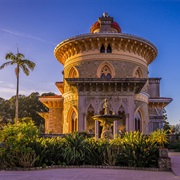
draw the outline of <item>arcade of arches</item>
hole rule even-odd
[[[55,83],[61,94],[56,96],[41,97],[39,100],[49,108],[49,112],[45,113],[40,113],[45,119],[45,133],[57,133],[55,134],[69,133],[75,131],[85,131],[90,134],[94,134],[95,137],[100,137],[101,127],[98,121],[93,120],[93,115],[103,115],[106,109],[108,114],[118,115],[122,121],[115,120],[113,126],[113,134],[122,133],[126,131],[139,131],[146,134],[158,128],[162,128],[163,122],[163,108],[170,103],[173,99],[160,96],[160,82],[161,78],[156,78],[148,77],[148,67],[155,59],[157,55],[157,48],[150,42],[140,37],[123,33],[118,23],[114,21],[114,18],[105,13],[91,26],[90,33],[72,37],[58,44],[54,51],[55,56],[60,63],[64,66],[63,75],[63,81]],[[103,103],[106,98],[108,105],[108,110],[103,107]]]

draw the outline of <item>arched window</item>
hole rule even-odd
[[[136,71],[134,73],[133,77],[136,78],[142,78],[142,72],[140,68],[136,69]]]
[[[95,130],[95,122],[92,118],[93,115],[94,117],[94,108],[92,106],[91,104],[87,110],[86,123],[86,131],[91,134],[94,134]]]
[[[117,121],[117,125],[119,133],[122,133],[126,131],[126,120],[125,109],[121,106],[118,111],[118,116],[122,119],[119,121]]]
[[[102,45],[100,49],[100,53],[105,53],[105,47],[102,43]]]
[[[111,63],[110,63],[106,61],[102,63],[101,63],[98,68],[97,71],[97,77],[100,78],[107,78],[108,79],[116,77],[115,76],[115,72],[114,68]]]
[[[76,114],[77,113],[73,112],[71,118],[71,132],[73,132],[77,131],[77,121]]]
[[[139,110],[136,114],[135,119],[135,131],[139,131],[140,133],[141,129],[141,116]]]
[[[107,53],[112,53],[112,49],[110,45],[111,44],[108,44],[107,51]]]
[[[68,112],[67,120],[68,124],[68,132],[70,133],[74,132],[78,130],[78,123],[77,110],[73,107],[71,107]]]
[[[106,65],[101,69],[101,76],[100,77],[104,79],[109,79],[113,76],[111,76],[111,72],[110,68]]]

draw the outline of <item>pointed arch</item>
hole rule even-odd
[[[87,111],[86,116],[86,131],[91,134],[94,134],[95,132],[95,122],[92,118],[92,116],[96,115],[95,114],[95,111],[92,105],[90,103],[89,108],[88,106],[86,113]]]
[[[112,49],[110,44],[108,44],[107,49],[107,53],[112,53]]]
[[[134,117],[134,130],[137,131],[142,132],[142,126],[143,118],[143,114],[141,110],[141,107],[138,107],[135,112]]]
[[[140,67],[136,67],[133,73],[133,77],[136,78],[142,78],[143,76],[143,75],[142,71]]]
[[[68,78],[78,78],[79,76],[78,70],[74,67],[72,67],[69,72]]]
[[[105,48],[104,44],[102,44],[100,49],[100,53],[105,53]]]
[[[128,108],[126,104],[124,103],[122,99],[120,99],[120,100],[117,107],[116,107],[115,111],[117,114],[119,110],[124,109],[126,115],[128,111],[127,107]]]
[[[121,118],[121,120],[117,121],[117,124],[118,130],[121,134],[122,133],[126,131],[126,115],[125,108],[121,105],[118,110],[118,116],[122,117]]]
[[[91,100],[87,103],[86,108],[86,113],[89,109],[90,108],[92,109],[90,110],[95,110],[94,105],[93,107],[93,102]]]
[[[90,111],[90,112],[94,111],[94,108],[92,104],[91,103],[87,106],[86,111]]]
[[[114,78],[115,76],[115,72],[114,67],[110,63],[106,61],[106,62],[101,63],[98,68],[97,71],[97,77],[100,78]]]
[[[124,112],[125,114],[125,108],[121,105],[118,110],[118,114],[121,116]]]
[[[68,132],[71,133],[77,131],[78,131],[78,112],[76,108],[76,106],[75,108],[74,106],[70,108],[68,112],[67,118],[68,124]]]

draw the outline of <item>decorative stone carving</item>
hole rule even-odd
[[[149,106],[148,110],[150,115],[157,115],[157,113],[155,109],[154,108],[150,108]]]
[[[171,168],[171,160],[168,156],[167,158],[159,158],[158,163],[159,168],[162,170],[170,170]]]

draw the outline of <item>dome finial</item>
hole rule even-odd
[[[103,15],[103,17],[108,17],[108,13],[106,12],[104,12]]]
[[[109,16],[107,12],[104,12],[102,16],[103,17],[99,17],[97,22],[95,22],[92,26],[90,30],[91,33],[121,33],[121,29],[118,23],[114,21],[114,18],[110,16]]]

